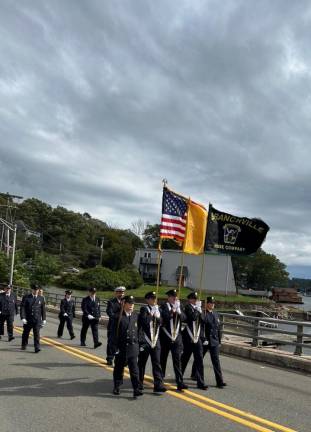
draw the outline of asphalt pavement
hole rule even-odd
[[[185,373],[186,381],[189,385],[189,390],[183,393],[177,392],[174,383],[171,361],[169,363],[166,381],[170,389],[165,395],[155,395],[152,391],[152,380],[147,377],[144,396],[134,400],[129,379],[126,377],[120,396],[113,396],[112,369],[105,364],[106,329],[100,328],[100,336],[103,346],[95,350],[89,332],[86,348],[79,346],[79,324],[75,323],[77,339],[70,341],[66,328],[63,339],[56,339],[57,319],[55,315],[49,314],[47,324],[42,331],[42,351],[35,355],[31,340],[27,351],[20,351],[21,339],[20,320],[16,319],[15,340],[9,343],[6,337],[0,341],[0,432],[47,432],[78,431],[163,432],[192,431],[234,432],[253,430],[264,432],[275,431],[288,432],[292,431],[311,432],[310,402],[311,398],[311,377],[306,375],[239,359],[223,356],[221,358],[224,376],[228,386],[223,389],[216,388],[208,354],[205,359],[205,373],[209,389],[205,391],[197,390],[194,382],[188,379],[190,367]],[[151,376],[150,365],[146,373]]]

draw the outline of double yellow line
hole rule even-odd
[[[245,426],[253,430],[261,432],[297,432],[297,431],[244,411],[238,409],[226,404],[219,402],[197,393],[186,389],[183,393],[177,392],[175,387],[168,383],[164,383],[169,390],[165,393],[205,410],[223,417],[231,421]],[[59,350],[78,358],[103,368],[109,371],[113,371],[113,368],[107,365],[105,361],[99,357],[76,348],[66,345],[47,337],[42,337],[41,340],[44,344],[57,348]],[[150,376],[145,376],[145,380],[144,384],[153,388],[153,378]],[[22,329],[19,327],[14,327],[18,333],[22,333]],[[129,377],[128,371],[126,368],[125,376]]]

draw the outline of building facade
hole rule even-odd
[[[236,294],[236,289],[231,260],[231,256],[204,253],[204,262],[202,278],[202,291],[217,292],[226,294]],[[160,265],[160,280],[162,284],[173,286],[178,286],[181,269],[181,256],[182,252],[178,250],[163,250]],[[141,248],[136,250],[135,257],[133,263],[136,267],[146,283],[155,283],[157,278],[158,253],[157,249],[145,249]],[[201,277],[203,256],[184,254],[183,260],[182,281],[183,286],[196,290],[200,289],[200,281]]]

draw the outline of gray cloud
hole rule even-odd
[[[289,265],[311,266],[311,226],[309,222],[311,207],[308,192],[311,176],[310,163],[311,103],[310,2],[274,1],[174,1],[170,2],[138,0],[134,2],[59,1],[3,2],[0,20],[0,68],[0,189],[28,197],[35,196],[54,205],[60,204],[79,211],[85,211],[123,227],[130,227],[131,221],[141,218],[154,223],[159,222],[161,202],[161,178],[166,177],[173,188],[206,204],[210,201],[219,209],[251,217],[261,217],[272,227],[264,247]]]

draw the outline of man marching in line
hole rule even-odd
[[[212,363],[216,380],[216,384],[218,388],[224,388],[227,384],[223,380],[220,362],[219,357],[219,348],[221,343],[221,339],[220,322],[218,314],[214,311],[215,303],[215,297],[207,297],[206,302],[205,314],[203,316],[203,358],[207,351],[210,350],[210,356]],[[194,361],[191,374],[192,378],[196,377],[197,372],[196,361]]]
[[[161,350],[159,336],[161,321],[161,317],[157,301],[156,292],[147,292],[145,297],[147,305],[141,307],[138,317],[138,329],[141,337],[140,340],[140,347],[138,359],[139,376],[140,380],[141,389],[143,389],[143,385],[145,372],[145,367],[150,355],[154,380],[154,392],[162,393],[167,391],[163,384],[163,376],[160,361],[160,354]]]
[[[184,347],[181,359],[182,367],[182,373],[184,373],[192,353],[193,354],[196,366],[196,371],[197,387],[203,390],[207,390],[208,386],[205,384],[204,379],[203,352],[203,347],[201,338],[202,322],[202,316],[201,301],[198,300],[197,292],[192,292],[187,297],[189,302],[185,307],[184,311],[186,316],[186,326],[182,332],[183,342],[183,347]]]
[[[115,352],[115,348],[113,345],[113,321],[114,317],[118,317],[120,313],[121,309],[122,301],[126,289],[123,285],[115,288],[114,293],[115,291],[115,297],[107,302],[106,312],[109,318],[107,329],[107,354],[106,358],[107,362],[107,365],[112,366]]]
[[[61,300],[60,307],[59,317],[59,321],[60,321],[57,333],[59,339],[60,338],[62,337],[65,323],[67,324],[67,328],[72,341],[75,337],[72,322],[75,317],[75,304],[74,300],[71,299],[72,291],[70,290],[66,290],[65,293],[65,298]]]
[[[182,337],[180,331],[181,327],[181,323],[185,320],[185,316],[180,306],[180,302],[177,297],[177,293],[175,289],[173,289],[166,292],[167,297],[167,302],[161,305],[160,310],[162,321],[162,326],[160,332],[161,354],[160,358],[161,360],[161,366],[164,378],[165,375],[167,360],[169,352],[171,352],[173,365],[177,387],[178,391],[183,391],[183,389],[187,389],[188,387],[183,381],[181,362],[181,357],[183,349]]]
[[[8,340],[9,342],[15,339],[13,335],[13,330],[14,316],[18,314],[17,300],[16,295],[11,291],[12,285],[8,285],[4,288],[4,292],[0,294],[0,340],[2,335],[4,335],[4,323],[7,322],[7,328]]]
[[[31,286],[32,290],[32,294],[27,294],[23,296],[20,308],[20,314],[23,325],[22,344],[21,349],[25,350],[28,344],[29,334],[31,330],[33,330],[34,346],[36,354],[41,351],[40,346],[40,328],[46,324],[46,313],[44,297],[38,295],[40,286],[34,282]]]
[[[99,342],[98,333],[98,328],[100,317],[101,319],[100,302],[96,297],[96,288],[89,288],[89,296],[82,299],[81,308],[83,313],[82,320],[82,326],[81,330],[80,337],[81,346],[86,346],[86,336],[89,326],[91,326],[92,333],[94,344],[94,349],[100,347],[103,343]]]
[[[114,383],[113,394],[118,395],[120,394],[120,387],[123,383],[124,368],[127,364],[129,369],[131,382],[133,389],[133,396],[135,398],[144,394],[139,388],[140,383],[139,378],[139,373],[137,359],[139,350],[138,339],[137,314],[134,311],[134,296],[125,296],[123,300],[123,307],[120,312],[119,317],[113,317],[113,323],[114,345],[116,348],[113,376]]]

